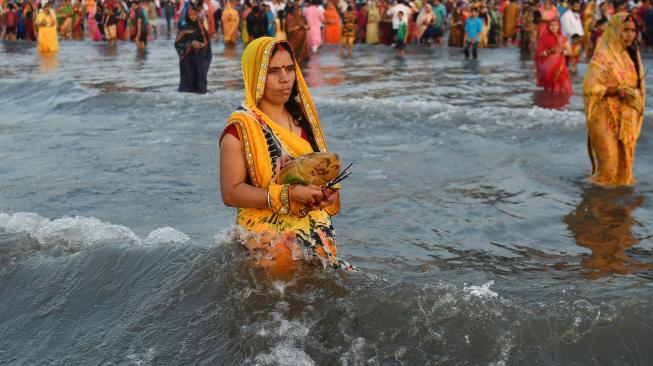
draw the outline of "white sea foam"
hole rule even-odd
[[[34,213],[19,212],[12,214],[0,213],[0,228],[13,233],[24,233],[36,239],[45,249],[58,248],[68,250],[75,250],[108,241],[117,241],[134,245],[146,245],[171,242],[187,242],[191,240],[187,235],[171,227],[160,228],[153,231],[143,240],[128,227],[104,222],[96,218],[90,218],[81,216],[67,217],[51,220]]]
[[[462,131],[467,128],[472,132],[485,132],[484,128],[486,123],[501,127],[528,129],[541,126],[556,126],[566,128],[574,128],[585,124],[585,115],[581,111],[549,109],[536,106],[527,108],[490,106],[469,108],[465,106],[461,107],[438,101],[421,101],[417,100],[407,101],[392,99],[380,99],[368,97],[360,98],[318,98],[316,103],[321,105],[338,107],[342,106],[356,108],[366,111],[391,111],[425,113],[430,115],[429,120],[436,121],[451,121],[456,122],[462,119],[480,120],[483,124],[479,125],[462,127]]]
[[[311,357],[307,353],[300,349],[296,348],[290,344],[286,343],[282,343],[275,346],[270,353],[257,355],[254,360],[254,363],[258,365],[309,366],[315,365],[315,363]]]
[[[493,299],[498,298],[498,293],[491,290],[490,287],[494,284],[494,280],[490,280],[490,281],[480,286],[474,286],[476,285],[468,286],[464,286],[463,291],[468,294],[469,297],[474,297],[479,298],[485,300],[489,300]]]
[[[146,244],[153,244],[167,242],[187,242],[191,241],[190,237],[183,233],[173,228],[169,227],[165,227],[156,229],[149,233],[144,242]]]
[[[316,365],[313,360],[301,347],[302,340],[309,335],[309,327],[297,320],[287,320],[279,311],[272,314],[272,321],[267,323],[261,328],[256,331],[257,336],[270,337],[276,342],[269,353],[261,353],[255,356],[253,360],[249,360],[251,364],[262,365]],[[282,309],[287,305],[284,304],[278,304]]]

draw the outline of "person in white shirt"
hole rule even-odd
[[[579,13],[581,8],[580,3],[576,0],[571,0],[570,3],[570,10],[565,12],[560,19],[561,29],[563,34],[567,37],[570,42],[574,34],[576,34],[582,38],[584,35],[583,25]]]
[[[398,14],[401,11],[404,15],[404,19],[408,19],[411,14],[411,9],[407,6],[401,1],[400,1],[389,9],[387,12],[387,15],[392,16],[392,28],[395,32],[398,28],[399,23]]]

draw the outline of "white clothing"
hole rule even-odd
[[[401,3],[395,5],[387,11],[387,15],[393,16],[392,17],[392,27],[394,30],[398,29],[399,22],[398,15],[399,11],[403,12],[403,18],[407,20],[411,13],[411,9],[407,6]]]
[[[575,33],[582,38],[584,36],[584,32],[582,22],[579,14],[572,11],[573,10],[568,10],[560,17],[560,21],[561,29],[562,33],[570,40]]]

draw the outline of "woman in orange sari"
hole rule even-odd
[[[636,144],[642,127],[645,99],[645,84],[644,71],[636,39],[638,33],[636,21],[632,15],[621,13],[612,17],[606,30],[599,41],[585,76],[583,87],[588,133],[588,148],[592,165],[591,182],[601,185],[631,185],[635,183],[633,168]]]
[[[324,36],[325,44],[340,44],[341,40],[341,22],[340,17],[336,8],[333,2],[329,1],[326,10],[324,14]]]
[[[223,202],[228,206],[238,208],[237,223],[240,230],[240,238],[256,260],[257,264],[275,274],[282,274],[303,262],[293,260],[298,259],[311,260],[318,259],[323,265],[335,268],[354,269],[352,266],[336,257],[335,232],[330,218],[339,212],[340,202],[338,190],[311,185],[278,184],[275,176],[284,161],[314,152],[324,152],[328,150],[319,119],[300,69],[288,42],[270,37],[261,37],[251,42],[244,51],[242,58],[242,66],[245,89],[245,99],[243,105],[230,115],[220,141],[220,183]]]
[[[569,45],[566,38],[560,31],[560,24],[556,19],[548,23],[547,30],[539,35],[538,44],[535,55],[535,59],[537,71],[537,86],[544,87],[545,91],[558,93],[573,94],[571,83],[566,63],[566,54],[570,54]]]

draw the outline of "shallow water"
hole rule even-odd
[[[340,255],[362,270],[354,275],[308,266],[285,281],[271,279],[249,266],[245,251],[230,239],[236,212],[221,205],[218,182],[218,138],[227,116],[242,100],[239,58],[243,48],[227,49],[216,43],[207,96],[177,94],[178,71],[171,41],[158,40],[142,55],[129,43],[112,48],[100,44],[65,42],[55,57],[39,57],[33,44],[0,44],[0,183],[0,364],[223,364],[360,365],[365,364],[634,365],[651,363],[653,327],[653,213],[650,111],[637,149],[635,188],[606,190],[586,184],[589,169],[579,76],[574,79],[576,93],[564,107],[534,87],[533,62],[522,59],[516,49],[481,50],[479,62],[464,62],[460,50],[411,48],[405,61],[396,59],[390,47],[356,47],[354,59],[340,59],[336,49],[324,48],[304,69],[331,148],[354,165],[355,174],[343,184],[343,212],[335,218]]]

